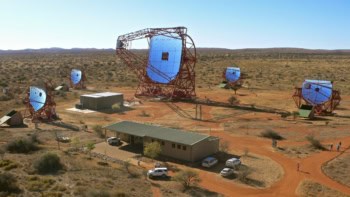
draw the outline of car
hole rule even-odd
[[[233,175],[234,171],[232,168],[225,168],[220,172],[221,176],[226,177]]]
[[[156,177],[168,177],[168,169],[165,167],[159,167],[161,168],[156,168],[149,170],[148,169],[147,176],[151,178]]]
[[[212,157],[209,157],[205,158],[202,162],[202,166],[205,167],[209,168],[217,164],[218,162],[218,160],[216,158]]]
[[[241,166],[241,162],[239,158],[231,158],[227,160],[225,164],[226,167],[235,168],[239,166],[240,164]]]
[[[66,143],[70,142],[70,138],[69,137],[61,136],[57,136],[56,140],[60,142]]]
[[[107,139],[107,143],[110,145],[120,145],[121,143],[121,142],[120,138],[115,137],[111,137]]]

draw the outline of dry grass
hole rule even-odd
[[[324,165],[322,167],[323,172],[328,176],[336,181],[348,186],[349,188],[350,186],[350,175],[349,177],[350,171],[350,154],[348,153],[344,153],[344,154],[338,157]]]
[[[241,67],[242,72],[248,75],[244,85],[249,88],[239,89],[236,96],[241,104],[271,107],[287,110],[291,112],[296,109],[291,98],[294,86],[300,86],[304,78],[313,78],[329,80],[335,80],[335,89],[340,89],[343,95],[350,94],[350,71],[348,67],[350,60],[350,54],[316,54],[286,53],[279,56],[277,52],[255,53],[224,51],[209,51],[199,50],[198,62],[196,66],[196,76],[197,92],[201,99],[205,96],[225,103],[234,92],[215,87],[222,81],[221,75],[224,68],[234,63]],[[34,79],[51,78],[56,85],[68,82],[69,73],[71,68],[85,68],[87,77],[87,85],[91,91],[98,91],[103,90],[124,92],[126,98],[132,97],[138,82],[136,76],[126,66],[116,59],[114,51],[102,51],[73,53],[68,51],[63,53],[0,55],[0,86],[9,86],[14,93],[14,99],[7,101],[0,101],[0,115],[11,109],[24,109],[21,100],[24,96],[25,90]],[[203,106],[204,117],[220,128],[235,135],[250,136],[254,137],[259,136],[261,132],[267,129],[273,129],[289,140],[294,141],[305,141],[305,135],[313,134],[321,140],[337,137],[349,136],[350,132],[343,128],[349,124],[348,119],[333,117],[313,122],[294,120],[290,117],[282,119],[278,114],[257,113],[249,111],[219,107],[213,107]],[[106,190],[117,193],[123,193],[127,192],[132,196],[151,196],[150,184],[141,178],[132,178],[119,166],[99,166],[96,160],[87,160],[85,155],[67,155],[58,150],[66,169],[64,173],[53,176],[39,176],[37,185],[43,184],[42,180],[51,179],[55,181],[53,185],[44,191],[44,196],[56,195],[76,196],[88,192],[93,193],[102,190]],[[163,103],[145,101],[143,104],[124,114],[103,114],[99,113],[85,114],[79,114],[68,112],[64,109],[71,108],[78,100],[79,95],[87,92],[79,91],[56,96],[57,108],[58,113],[64,122],[80,126],[84,124],[88,125],[90,132],[93,125],[99,124],[104,125],[109,124],[113,121],[126,120],[133,120],[171,126],[206,133],[210,132],[211,123],[200,123],[178,116]],[[15,154],[6,154],[5,159],[16,161],[17,167],[9,169],[11,173],[15,173],[18,178],[19,185],[27,187],[28,178],[32,177],[31,163],[42,153],[56,149],[57,143],[54,139],[56,130],[60,135],[79,139],[78,146],[82,146],[91,141],[97,142],[101,140],[94,133],[80,132],[73,132],[69,130],[40,124],[39,139],[46,143],[40,146],[44,149],[31,155]],[[266,158],[243,157],[242,162],[253,170],[249,178],[264,184],[259,187],[268,187],[278,180],[284,175],[278,164]],[[34,132],[32,123],[28,123],[29,127],[16,129],[0,128],[0,142],[5,143],[12,139],[22,137]],[[164,196],[174,196],[191,195],[180,193],[171,181],[160,184]],[[299,147],[285,147],[287,155],[302,157],[306,157],[314,151]],[[194,117],[194,105],[185,103],[175,103]],[[347,103],[342,101],[341,109],[336,112],[342,115],[347,115]],[[25,189],[28,195],[36,196],[40,194]],[[74,145],[61,143],[61,150]],[[5,167],[1,167],[0,171],[5,171]],[[92,185],[97,191],[91,191]],[[151,116],[139,116],[145,114]]]
[[[128,194],[128,196],[151,196],[150,184],[141,177],[130,177],[128,173],[124,171],[122,167],[115,164],[107,166],[102,166],[98,165],[98,160],[89,160],[86,155],[76,154],[68,154],[61,151],[53,150],[49,144],[43,144],[40,151],[29,154],[11,154],[7,153],[4,158],[7,160],[2,160],[0,170],[1,173],[9,170],[8,167],[14,164],[18,163],[22,164],[10,169],[12,173],[16,174],[18,184],[21,188],[23,194],[27,196],[38,196],[41,192],[45,196],[86,196],[100,191],[107,191],[111,194]],[[33,168],[33,162],[44,153],[49,151],[58,154],[64,166],[64,170],[54,175],[47,175],[43,176],[36,174]],[[137,173],[141,174],[140,169],[134,169]],[[13,162],[15,159],[16,163]]]
[[[304,158],[310,156],[310,155],[315,153],[320,152],[320,150],[313,148],[311,145],[307,144],[308,145],[296,146],[292,146],[286,147],[288,146],[279,147],[275,150],[277,150],[285,154],[290,157],[295,158]]]
[[[250,153],[246,156],[241,157],[242,165],[243,163],[246,167],[247,165],[251,171],[251,172],[247,177],[251,182],[251,186],[262,188],[267,188],[269,187],[283,177],[284,172],[280,165],[278,164],[274,161],[268,158],[257,156],[253,154]]]
[[[309,196],[316,197],[350,197],[347,195],[343,194],[340,192],[336,190],[334,190],[330,188],[320,184],[312,181],[306,180],[301,183],[297,189],[300,196],[311,197]]]

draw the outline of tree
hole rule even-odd
[[[130,168],[129,170],[130,164],[131,166],[130,160],[125,160],[123,163],[124,166],[126,171],[130,174]]]
[[[194,171],[190,169],[185,169],[176,174],[173,178],[173,180],[182,184],[184,188],[184,189],[188,189],[193,186],[199,183],[202,180],[199,177],[199,176],[198,172]]]
[[[80,144],[80,139],[78,137],[74,137],[71,142],[73,146],[76,150],[79,148],[81,143]]]
[[[224,140],[222,141],[220,141],[219,147],[219,151],[225,153],[227,153],[229,149],[229,142]]]
[[[96,147],[95,146],[93,142],[91,142],[87,144],[86,147],[89,153],[89,158],[91,158],[91,154],[92,150]]]
[[[221,142],[220,140],[219,149],[219,159],[220,161],[224,161],[226,159],[228,151],[229,151],[229,142],[224,140],[222,140]]]
[[[103,127],[100,125],[95,125],[93,126],[93,130],[100,138],[104,138],[105,136],[103,132]]]
[[[144,149],[144,155],[153,159],[157,157],[158,157],[161,152],[161,145],[157,142],[154,142],[147,144]]]

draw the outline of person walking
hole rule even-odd
[[[339,153],[340,148],[340,144],[338,143],[336,148]]]
[[[333,147],[333,144],[334,143],[330,144],[330,149],[328,150],[332,151]]]
[[[300,169],[300,162],[298,162],[297,165],[297,170],[299,173]]]

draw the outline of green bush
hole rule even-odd
[[[159,156],[162,150],[161,147],[160,143],[155,141],[156,142],[148,143],[144,148],[144,155],[153,159]]]
[[[11,174],[7,173],[3,173],[1,174],[0,175],[0,194],[5,194],[16,193],[20,191],[19,187],[18,187],[16,182],[17,182],[15,177]]]
[[[278,133],[272,130],[266,130],[261,133],[261,137],[262,137],[278,140],[283,140],[284,138]]]
[[[60,159],[58,155],[53,153],[47,153],[42,156],[34,163],[34,167],[37,171],[38,173],[42,174],[55,173],[62,169],[63,167],[63,166],[60,161]]]
[[[35,142],[34,142],[30,139],[24,139],[25,138],[21,139],[15,140],[8,142],[8,143],[5,149],[11,153],[27,153],[38,150],[38,148]]]

